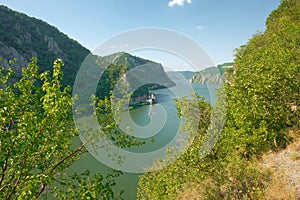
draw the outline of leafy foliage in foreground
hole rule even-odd
[[[113,188],[116,184],[115,178],[122,174],[119,171],[113,174],[109,174],[105,177],[99,173],[97,173],[93,176],[90,175],[89,170],[81,174],[75,174],[71,176],[71,180],[66,183],[68,189],[64,190],[56,189],[55,198],[68,200],[69,199],[100,199],[107,200],[111,199],[116,200],[121,200],[122,191],[117,195],[114,194]]]
[[[285,147],[290,140],[286,133],[287,129],[299,128],[300,100],[300,23],[300,2],[296,0],[284,0],[276,11],[272,12],[267,21],[267,28],[265,32],[253,36],[248,43],[237,50],[233,73],[224,86],[225,93],[220,92],[221,98],[226,99],[226,123],[218,142],[214,149],[204,158],[199,157],[199,148],[204,142],[196,139],[187,152],[171,165],[159,172],[149,172],[140,178],[138,199],[251,199],[267,199],[266,188],[274,179],[272,175],[257,166],[257,159],[264,152],[281,147]],[[198,135],[204,135],[203,130],[199,129]],[[180,109],[186,108],[180,104]]]
[[[244,143],[245,152],[249,155],[257,153],[262,150],[266,150],[273,146],[284,146],[287,138],[281,133],[285,128],[297,125],[299,118],[299,109],[293,110],[292,107],[300,105],[300,63],[299,58],[300,52],[299,48],[300,42],[300,26],[299,22],[300,18],[300,5],[299,1],[291,0],[287,0],[282,2],[279,8],[271,13],[267,21],[267,28],[265,32],[260,34],[256,34],[246,45],[237,50],[235,62],[235,69],[236,73],[232,78],[231,84],[227,85],[228,109],[228,127],[240,132],[239,137]]]

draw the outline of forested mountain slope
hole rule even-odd
[[[7,68],[10,67],[9,61],[17,58],[16,63],[10,66],[16,71],[16,79],[21,78],[21,69],[26,66],[31,61],[32,57],[37,57],[40,72],[48,70],[52,72],[53,61],[58,58],[62,59],[64,63],[64,67],[62,68],[64,75],[63,84],[72,86],[76,77],[79,68],[87,56],[90,54],[90,58],[91,64],[100,65],[100,67],[104,68],[111,64],[114,65],[110,70],[115,76],[110,78],[117,78],[120,73],[120,68],[124,67],[128,70],[141,65],[150,64],[156,68],[151,71],[160,75],[159,78],[168,86],[173,86],[174,84],[166,75],[161,65],[152,61],[130,55],[130,54],[121,52],[103,57],[91,55],[91,52],[76,41],[70,38],[56,28],[43,21],[12,10],[4,6],[0,6],[0,66]],[[105,91],[101,92],[107,96],[109,93],[109,89],[105,81],[114,82],[113,80],[104,80]],[[144,93],[149,89],[157,89],[161,87],[150,85],[143,89]],[[142,73],[138,76],[132,78],[136,79],[142,79],[146,75]]]
[[[26,66],[32,57],[37,57],[39,66],[41,71],[50,70],[53,63],[54,59],[61,58],[65,64],[62,71],[66,74],[64,81],[65,84],[72,84],[75,78],[76,73],[83,60],[90,52],[89,50],[82,46],[77,42],[58,30],[58,29],[50,25],[43,21],[12,10],[4,6],[0,6],[0,58],[2,58],[1,65],[7,68],[9,65],[9,60],[16,58],[18,59],[15,65],[13,66],[19,78],[21,74],[21,68]]]

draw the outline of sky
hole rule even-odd
[[[36,18],[41,19],[54,26],[87,48],[92,51],[104,42],[121,33],[134,29],[149,27],[163,28],[181,33],[193,40],[204,49],[207,54],[214,64],[220,64],[233,61],[234,57],[234,49],[247,42],[256,32],[265,30],[265,22],[271,11],[277,8],[281,0],[75,0],[7,0],[0,0],[0,4],[5,5],[10,8]],[[179,70],[189,70],[187,62],[177,56],[155,50],[142,50],[133,54],[160,62],[165,66]]]

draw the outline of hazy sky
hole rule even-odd
[[[150,27],[155,27],[166,28],[180,32],[188,36],[202,46],[215,64],[219,64],[225,62],[233,60],[234,49],[247,42],[248,40],[257,30],[262,31],[265,29],[265,21],[270,12],[278,7],[280,0],[50,0],[0,0],[0,4],[5,5],[12,9],[43,20],[50,24],[55,26],[70,37],[76,40],[88,49],[93,50],[100,44],[111,37],[125,31],[137,28]],[[140,55],[159,61],[166,65],[173,65],[178,68],[182,63],[174,58],[171,62],[170,57],[159,53],[147,52],[141,52]]]

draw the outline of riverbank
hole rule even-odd
[[[135,98],[130,100],[129,106],[133,108],[133,109],[136,108],[146,105],[150,105],[149,104],[147,101],[149,93],[148,95],[144,95],[139,97],[135,97]]]

